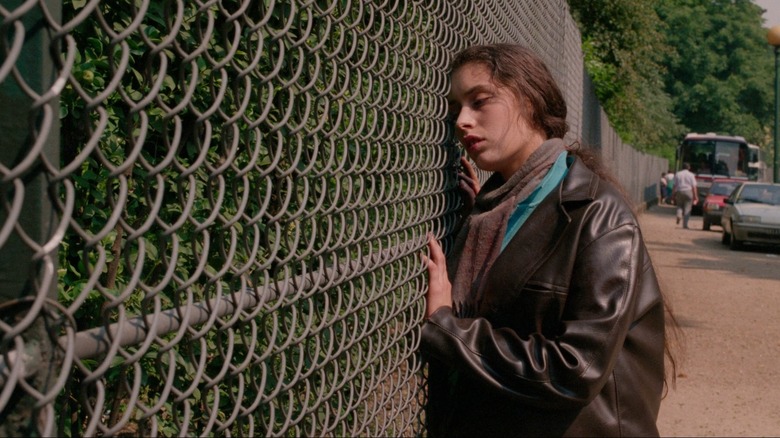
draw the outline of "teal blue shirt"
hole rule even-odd
[[[506,233],[502,242],[501,250],[502,252],[527,219],[548,194],[554,190],[559,185],[568,172],[567,153],[565,151],[560,154],[551,168],[537,187],[528,197],[518,204],[508,220]]]

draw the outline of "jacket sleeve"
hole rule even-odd
[[[582,245],[570,271],[561,265],[561,276],[571,273],[570,279],[561,279],[562,284],[568,282],[568,291],[554,330],[535,330],[523,337],[510,327],[494,328],[486,318],[456,318],[449,307],[438,309],[423,326],[421,347],[423,354],[446,363],[488,391],[496,391],[541,408],[573,408],[587,404],[601,391],[613,369],[628,332],[647,309],[660,303],[657,281],[636,224],[624,224]]]

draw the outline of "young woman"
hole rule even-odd
[[[428,432],[431,436],[624,435],[658,435],[656,420],[664,387],[664,301],[633,210],[619,190],[583,153],[567,150],[562,139],[567,130],[565,100],[543,62],[528,49],[515,45],[474,46],[456,55],[451,67],[450,105],[458,139],[478,168],[494,172],[479,191],[473,208],[459,232],[447,261],[438,242],[429,238],[427,316],[422,333],[421,350],[429,362]]]

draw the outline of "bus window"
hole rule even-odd
[[[713,176],[724,177],[747,177],[749,173],[749,163],[752,157],[748,149],[748,144],[742,137],[720,136],[716,134],[689,134],[681,144],[678,150],[676,169],[680,168],[683,162],[688,162],[691,166],[691,171],[705,178]]]

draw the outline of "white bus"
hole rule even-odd
[[[757,179],[760,166],[751,167],[751,162],[757,162],[760,158],[760,150],[757,146],[749,144],[744,137],[723,135],[711,133],[688,133],[677,149],[675,168],[675,172],[679,171],[685,162],[689,163],[697,181],[697,188],[699,199],[703,200],[707,195],[713,179],[724,178],[743,180]],[[693,207],[694,212],[698,214],[701,210],[701,202]]]
[[[763,158],[763,153],[758,145],[748,144],[750,156],[748,167],[749,165],[748,176],[750,180],[762,182],[771,182],[770,172],[768,172],[767,165]]]

